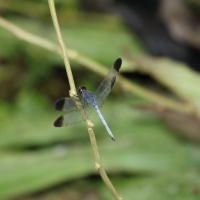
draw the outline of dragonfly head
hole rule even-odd
[[[83,91],[86,91],[86,87],[82,86],[84,87],[79,87],[79,92],[81,95]]]

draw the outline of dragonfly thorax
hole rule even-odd
[[[80,87],[79,90],[80,93],[87,102],[88,103],[93,105],[94,107],[96,104],[96,99],[95,94],[94,94],[91,92],[87,91],[85,87],[83,86],[84,87]]]

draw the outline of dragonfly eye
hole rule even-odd
[[[82,86],[84,87],[79,87],[79,92],[81,95],[83,91],[86,91],[86,87]]]

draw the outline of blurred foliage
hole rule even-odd
[[[112,199],[111,195],[93,167],[93,156],[87,131],[83,123],[79,125],[59,129],[53,127],[53,121],[62,113],[54,111],[53,104],[58,98],[68,95],[69,87],[62,59],[58,55],[22,41],[4,29],[0,28],[0,111],[0,150],[0,199],[71,199],[75,200],[82,199]],[[146,110],[138,109],[138,105],[151,105],[147,101],[115,88],[102,109],[102,113],[117,139],[115,143],[111,141],[97,115],[93,113],[91,118],[95,125],[94,129],[96,134],[102,161],[108,174],[119,193],[126,199],[148,200],[167,199],[187,200],[200,199],[200,149],[199,144],[177,136],[175,131],[168,126],[162,121],[157,113]],[[126,54],[127,48],[130,53],[146,53],[137,36],[131,35],[116,16],[110,16],[83,12],[78,1],[56,1],[61,27],[67,46],[76,50],[88,57],[110,66],[116,58]],[[52,24],[47,1],[23,1],[3,0],[0,5],[1,15],[8,19],[20,27],[57,43],[55,32]],[[189,85],[195,90],[194,86],[199,82],[199,75],[195,75],[178,64],[167,70],[166,61],[154,62],[142,56],[143,61],[151,66],[151,70],[146,73],[154,77],[159,83],[155,85],[152,80],[141,79],[148,88],[151,83],[158,92],[165,92],[168,96],[178,92],[189,100],[191,89],[185,90],[186,86],[177,83],[195,82]],[[93,92],[103,78],[79,65],[75,62],[71,62],[76,84],[78,86],[83,84]],[[125,60],[125,65],[129,67],[126,74],[133,81],[134,76],[130,71],[135,69]],[[199,102],[199,92],[194,91],[192,101]],[[189,80],[184,77],[176,76],[180,71],[185,72]],[[159,65],[162,66],[162,73],[158,73]],[[173,89],[169,83],[176,85],[176,90]],[[161,85],[166,87],[173,92],[166,91]]]

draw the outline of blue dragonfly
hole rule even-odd
[[[103,116],[102,115],[99,108],[101,108],[106,98],[109,94],[116,80],[116,76],[119,71],[120,68],[122,63],[122,59],[118,58],[114,63],[104,80],[101,83],[97,89],[95,93],[86,90],[84,86],[79,88],[79,91],[80,95],[72,97],[67,97],[58,99],[55,104],[55,109],[61,111],[66,111],[67,113],[57,118],[53,125],[56,127],[60,127],[64,126],[73,125],[81,122],[88,118],[88,117],[93,109],[91,108],[94,107],[101,120],[107,131],[112,140],[115,141],[115,139]],[[83,116],[79,110],[83,109],[86,115],[84,118]],[[81,109],[78,105],[78,102],[80,106],[81,104]]]

